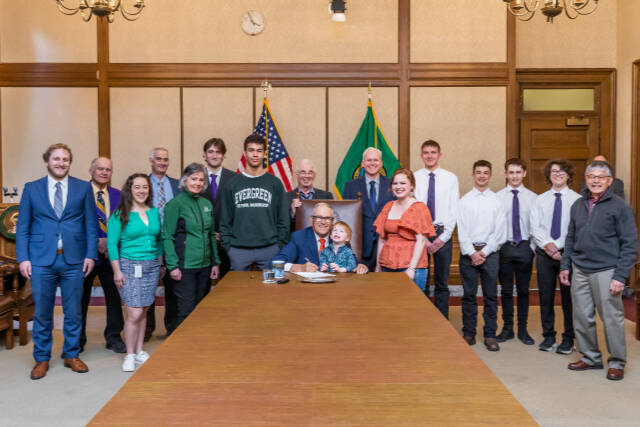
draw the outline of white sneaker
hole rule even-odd
[[[135,355],[135,363],[140,364],[140,365],[144,363],[148,360],[150,356],[147,352],[143,351],[140,351],[139,353]]]
[[[123,372],[133,372],[135,369],[135,361],[136,355],[134,354],[127,354],[124,359],[122,367]]]

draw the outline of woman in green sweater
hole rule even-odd
[[[214,224],[213,209],[211,202],[201,195],[209,185],[205,167],[198,163],[192,163],[185,168],[179,187],[182,191],[165,205],[162,237],[163,241],[166,267],[173,284],[173,289],[177,305],[176,310],[177,314],[176,327],[193,311],[196,306],[208,293],[211,285],[210,280],[219,277],[219,262]],[[167,331],[168,336],[174,331]]]
[[[146,324],[146,311],[154,300],[162,262],[162,247],[160,237],[161,222],[158,210],[152,206],[151,184],[146,174],[132,174],[123,185],[120,204],[108,220],[107,247],[114,274],[114,281],[119,290],[127,312],[124,329],[127,353],[122,366],[123,371],[130,372],[135,370],[135,365],[144,363],[150,356],[142,348]]]

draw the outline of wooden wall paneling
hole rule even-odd
[[[325,191],[329,191],[332,192],[332,190],[329,186],[329,128],[330,124],[329,117],[329,88],[325,86],[325,180],[324,187]],[[295,168],[294,173],[295,175]]]
[[[506,125],[507,132],[506,153],[506,159],[520,156],[519,147],[519,134],[518,130],[519,110],[519,89],[516,77],[516,17],[507,11],[507,61],[508,69],[507,102]]]
[[[631,186],[630,197],[631,205],[636,213],[636,226],[640,230],[640,214],[638,211],[640,204],[640,173],[638,169],[640,166],[640,58],[633,63],[632,82],[632,117],[631,121],[632,125],[631,142]],[[631,286],[635,287],[637,291],[640,287],[640,264],[636,264],[636,268],[632,277]],[[640,321],[636,321],[636,339],[640,339]]]
[[[410,91],[409,87],[410,53],[410,44],[411,40],[410,29],[410,0],[399,0],[398,27],[398,41],[399,45],[398,50],[398,60],[400,68],[400,77],[398,95],[398,159],[402,165],[407,166],[410,161],[410,106],[409,95]]]
[[[98,68],[97,72],[98,80],[98,112],[99,156],[111,157],[110,130],[110,95],[108,70],[109,58],[109,25],[107,21],[103,19],[97,19],[97,54]]]
[[[98,85],[97,72],[98,68],[97,64],[75,63],[2,63],[0,66],[0,86],[15,86],[20,87],[31,86],[54,87],[89,87]]]
[[[409,70],[409,78],[412,86],[507,86],[509,77],[509,68],[507,63],[424,63],[419,64],[412,63]]]

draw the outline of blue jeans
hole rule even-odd
[[[417,268],[415,271],[413,282],[424,292],[426,288],[427,278],[428,272],[428,268]],[[385,267],[381,267],[383,272],[405,272],[407,269],[390,269]]]

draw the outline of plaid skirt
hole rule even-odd
[[[129,307],[146,307],[151,305],[155,299],[155,293],[159,277],[160,265],[157,258],[150,260],[136,260],[120,259],[120,264],[121,270],[125,278],[125,282],[123,286],[119,291],[122,300],[125,305]],[[140,265],[142,269],[142,273],[141,277],[134,277],[135,266]]]

